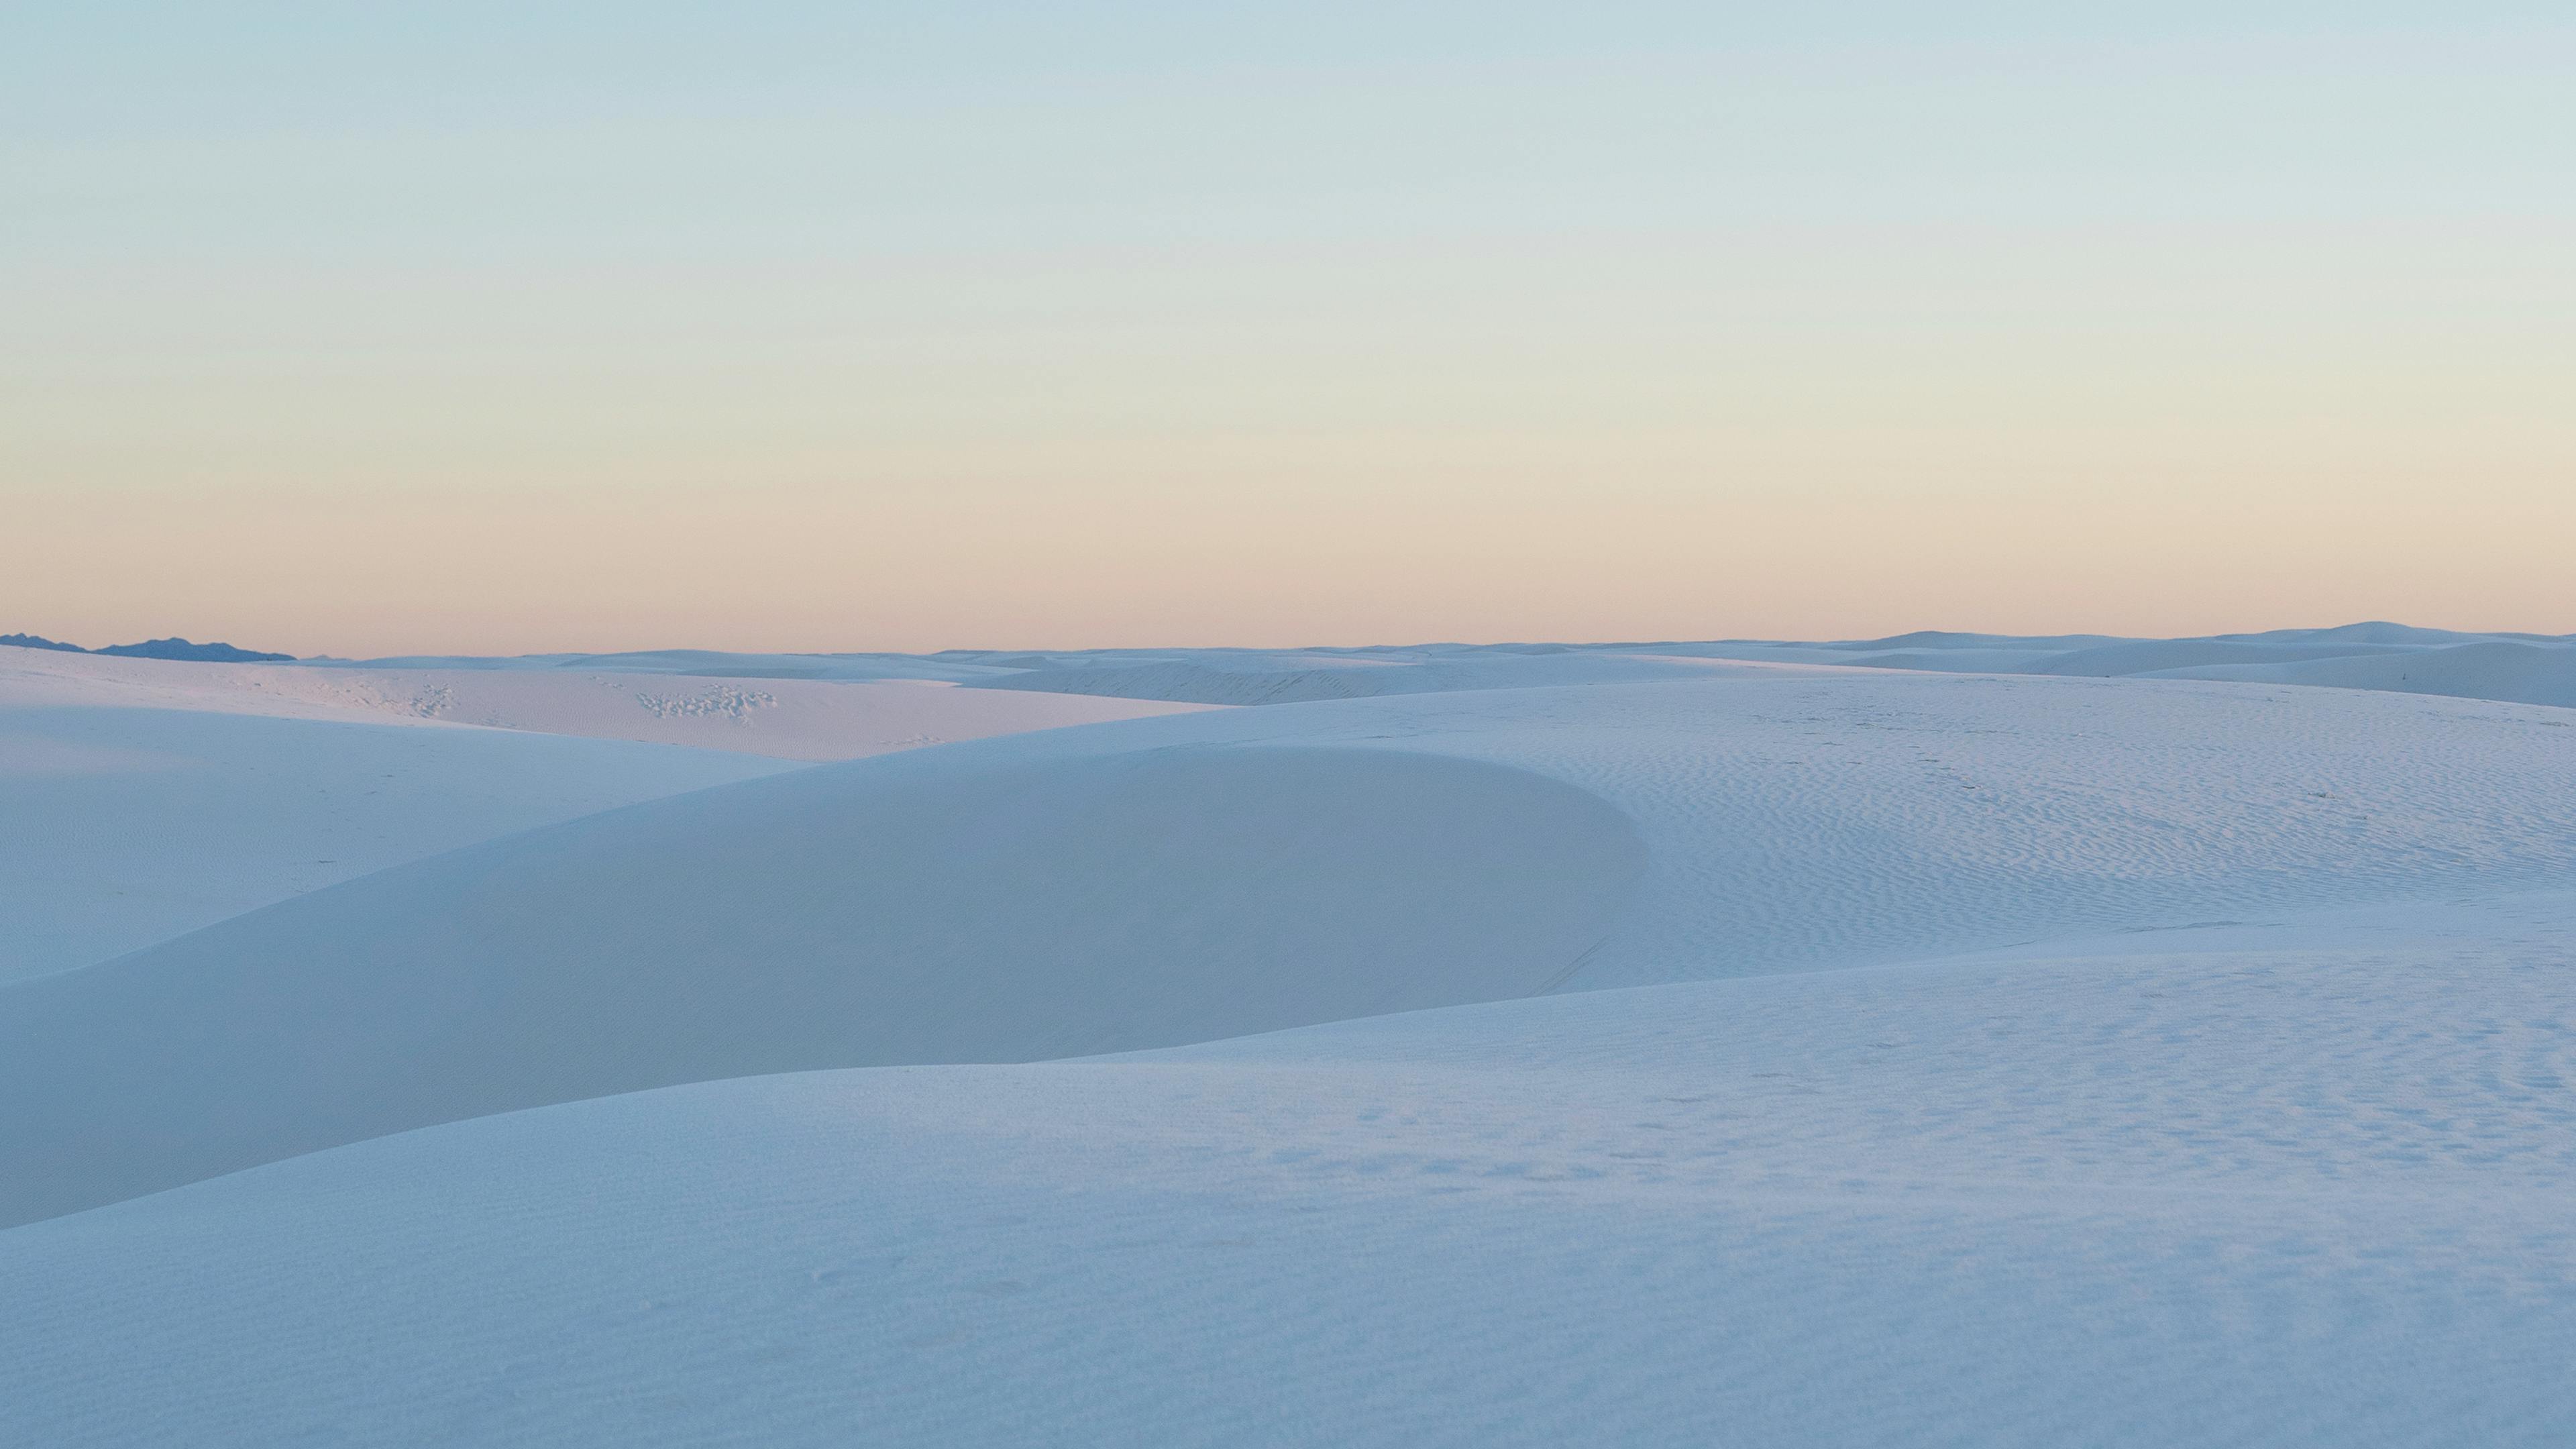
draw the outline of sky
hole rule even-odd
[[[174,633],[310,655],[703,648],[822,650],[1868,636],[1921,628],[2168,635],[2390,619],[2463,629],[2576,629],[2576,12],[2556,3],[1669,4],[488,4],[0,4],[0,625],[93,645]]]

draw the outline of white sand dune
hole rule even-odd
[[[316,702],[484,727],[678,744],[806,761],[851,759],[950,741],[1187,711],[1194,703],[962,689],[945,682],[914,679],[839,681],[661,672],[441,670],[387,671],[272,667],[268,691]]]
[[[1440,645],[1352,650],[1103,651],[1092,653],[956,654],[923,661],[924,673],[974,666],[991,672],[971,681],[986,688],[1251,705],[1422,692],[1708,677],[1728,661],[1939,672],[2122,677],[2158,674],[2412,691],[2532,703],[2567,704],[2568,671],[2576,668],[2576,640],[2534,635],[2471,635],[2372,622],[2335,628],[2162,641],[2079,635],[2029,637],[1925,631],[1875,640],[1811,642],[1732,641],[1589,645]],[[2512,667],[2489,660],[2416,672],[2325,665],[2322,661],[2470,649],[2470,660],[2499,649],[2538,651]],[[901,667],[889,656],[876,656],[870,667]]]
[[[2394,690],[2530,703],[2567,704],[2567,671],[2576,667],[2576,637],[2523,634],[2473,634],[2373,622],[2342,626],[2162,640],[2095,635],[2016,636],[1927,630],[1872,640],[1801,642],[1743,640],[1582,645],[1520,644],[1285,649],[1134,649],[1087,651],[952,651],[935,655],[755,655],[676,650],[624,654],[308,662],[299,672],[436,670],[450,688],[457,673],[676,675],[729,680],[918,680],[966,684],[990,690],[1245,706],[1429,692],[1698,678],[1722,675],[1729,661],[1940,672],[2126,677],[2160,675]],[[2325,665],[2323,661],[2418,654],[2470,648],[2467,664],[2428,666],[2424,672]],[[2474,661],[2497,645],[2542,651],[2511,665]]]
[[[2491,639],[2510,639],[2526,641],[2570,642],[2570,637],[2517,633],[2476,633],[2416,627],[2387,621],[2366,621],[2341,626],[2313,629],[2286,629],[2216,636],[2223,639],[2272,644],[2330,643],[2381,646],[2439,647]]]
[[[964,657],[959,668],[1213,678],[1387,679],[1384,692],[970,741],[722,784],[493,839],[282,901],[128,956],[0,989],[0,1393],[11,1435],[47,1445],[895,1443],[2560,1445],[2576,1437],[2576,1107],[2576,713],[2410,691],[2424,679],[2539,694],[2565,642],[2368,628],[2177,643],[1921,636],[1858,645]],[[364,704],[296,695],[297,720],[134,708],[101,716],[378,738],[732,756],[453,726],[336,723]],[[145,779],[150,743],[77,718],[20,749],[22,774]],[[675,655],[661,689],[767,677]],[[2080,678],[2133,663],[2231,678]],[[586,660],[478,672],[577,681]]]
[[[927,683],[737,682],[598,672],[368,671],[170,662],[0,647],[0,935],[0,981],[89,965],[304,892],[460,846],[634,802],[775,773],[785,760],[842,758],[1072,723],[1186,711],[1198,706],[968,690]]]
[[[0,702],[164,708],[283,717],[439,723],[679,745],[805,761],[848,759],[949,741],[1186,711],[1193,703],[955,689],[927,662],[903,676],[881,662],[854,676],[781,677],[759,672],[777,656],[724,656],[674,652],[648,656],[579,656],[592,667],[511,667],[528,661],[484,661],[493,667],[389,668],[295,664],[194,664],[0,648]]]
[[[473,848],[290,901],[119,961],[0,992],[0,1153],[27,1168],[0,1188],[8,1220],[69,1210],[355,1139],[466,1116],[691,1080],[833,1065],[1019,1060],[1203,1040],[1378,1012],[1576,989],[1893,961],[2111,928],[2181,925],[2266,911],[2557,884],[2576,868],[2576,737],[2550,711],[2386,695],[2200,684],[1773,671],[1699,682],[1411,695],[1129,722],[859,761],[634,807]]]
[[[43,1216],[425,1123],[677,1082],[831,1065],[1032,1059],[1200,1040],[1382,1011],[1530,993],[1560,980],[1608,928],[1640,871],[1643,851],[1620,814],[1578,789],[1490,764],[1366,751],[1163,747],[1033,758],[988,750],[962,761],[923,754],[778,778],[775,790],[716,790],[506,839],[299,899],[133,957],[0,992],[0,1093],[19,1108],[0,1122],[0,1221]]]
[[[1128,1059],[785,1075],[611,1098],[407,1133],[0,1235],[0,1385],[16,1431],[48,1444],[201,1443],[895,1444],[1844,1445],[2553,1445],[2575,1432],[2576,1116],[2567,1109],[2576,906],[2564,894],[2431,923],[2402,946],[1940,964],[1734,980],[1422,1012]]]
[[[2576,646],[2499,640],[2428,649],[2323,658],[2292,663],[2257,665],[2213,665],[2160,671],[2171,677],[2244,680],[2404,692],[2576,707]]]
[[[753,653],[688,649],[667,649],[590,654],[579,653],[514,656],[403,656],[361,660],[326,657],[298,661],[302,667],[377,672],[477,670],[546,673],[670,674],[718,678],[765,678],[860,682],[889,679],[968,683],[1014,673],[1011,667],[932,656],[869,653],[833,654]]]
[[[1063,692],[1151,700],[1181,700],[1239,706],[1452,691],[1714,678],[1742,672],[1735,662],[1633,652],[1498,647],[1486,649],[1418,652],[1421,657],[1331,657],[1309,651],[1291,654],[1208,654],[1140,661],[1117,655],[1087,659],[1048,659],[1023,673],[977,681],[983,689]]]
[[[197,708],[185,689],[60,689],[61,675],[12,673],[7,657],[34,651],[0,649],[0,973],[0,981],[90,965],[307,891],[492,838],[638,801],[778,772],[780,761],[659,745],[482,730],[405,728],[370,715],[284,700],[276,713]],[[147,673],[226,667],[108,660]]]
[[[2272,679],[2269,667],[2327,659],[2411,652],[2406,646],[2309,640],[2274,642],[2202,639],[2129,641],[2070,651],[2040,660],[2023,669],[2001,671],[2092,677],[2116,677],[2172,672],[2218,666],[2251,666],[2257,671],[2241,677]]]

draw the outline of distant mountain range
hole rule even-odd
[[[221,642],[199,644],[183,638],[173,637],[93,649],[23,633],[0,634],[0,646],[6,646],[118,656],[201,662],[288,662],[295,657],[289,654],[246,650]]]

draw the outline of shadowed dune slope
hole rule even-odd
[[[1620,812],[1579,789],[1498,765],[1380,750],[1199,746],[1027,759],[1006,749],[944,760],[936,752],[811,771],[576,821],[396,869],[229,922],[154,951],[0,994],[0,1161],[0,1221],[42,1217],[365,1137],[486,1113],[674,1083],[828,1066],[1014,1061],[1169,1045],[1417,1007],[1526,995],[1559,982],[1605,931],[1643,869],[1644,849]]]
[[[2576,730],[2554,710],[2396,695],[2206,684],[1749,669],[1734,678],[1414,695],[1201,713],[988,740],[819,768],[613,812],[348,883],[117,961],[0,994],[0,1159],[19,1163],[0,1216],[30,1218],[415,1125],[640,1087],[810,1067],[1026,1060],[1204,1040],[1375,1013],[1577,989],[1857,966],[2092,933],[2270,919],[2276,911],[2562,885],[2576,867]]]
[[[499,1116],[357,1145],[0,1235],[0,1394],[27,1443],[108,1445],[333,1443],[620,1445],[1712,1445],[2564,1445],[2575,1431],[2576,1125],[2566,1110],[2570,917],[2565,896],[2437,923],[2376,946],[2167,953],[1814,973],[1457,1007],[1106,1061],[800,1074],[698,1085]]]

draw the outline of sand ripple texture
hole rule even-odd
[[[8,1219],[49,1215],[349,1141],[468,1116],[697,1080],[818,1067],[1027,1060],[1188,1043],[1353,1017],[1566,990],[1871,964],[2099,931],[2179,926],[2291,909],[2559,885],[2576,874],[2576,736],[2554,710],[2392,695],[2196,684],[1789,672],[1709,681],[1421,695],[1223,711],[994,740],[791,773],[641,805],[467,849],[291,900],[114,962],[0,992],[0,1148],[26,1168],[0,1187]]]
[[[1732,668],[1714,676],[1318,701],[1110,723],[828,765],[639,804],[378,872],[86,970],[0,988],[0,1188],[21,1225],[0,1232],[0,1391],[13,1433],[51,1444],[382,1444],[2567,1444],[2576,1424],[2576,717],[2551,707],[2225,682]]]
[[[2216,953],[1878,968],[1582,994],[1382,1018],[1128,1059],[771,1076],[606,1099],[407,1133],[0,1235],[11,1306],[0,1370],[17,1429],[49,1444],[142,1444],[183,1422],[193,1443],[820,1443],[2202,1445],[2554,1444],[2576,1429],[2576,1222],[2576,1024],[2567,1007],[2569,901],[2542,907],[2560,947],[2508,958],[2461,937],[2396,952]]]

